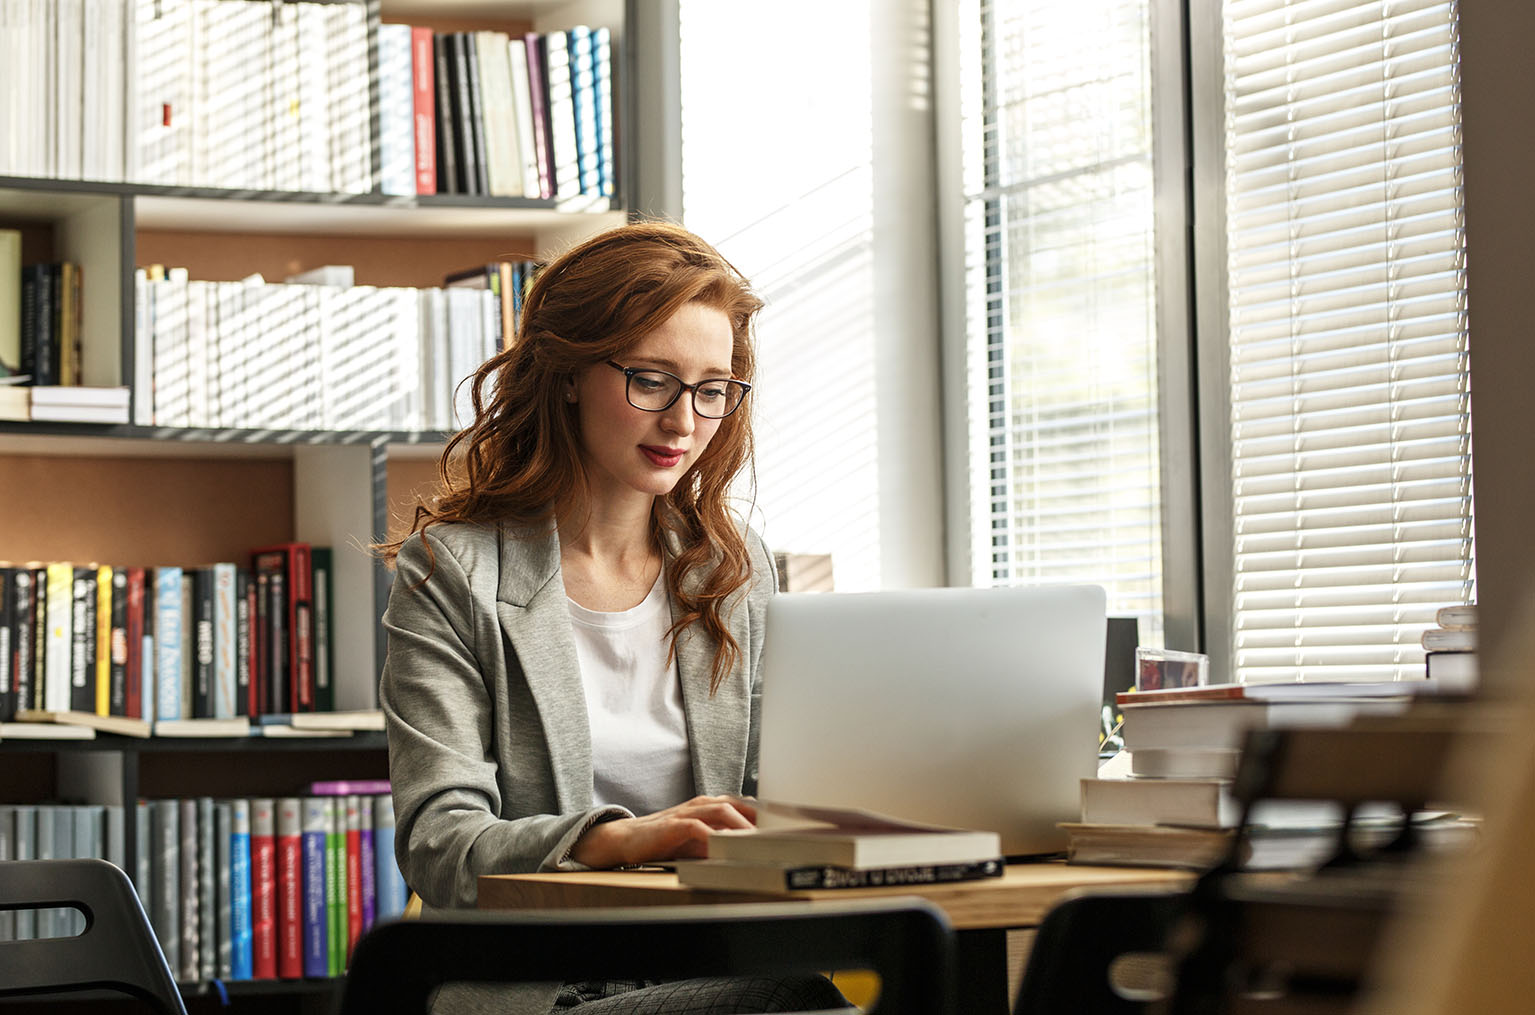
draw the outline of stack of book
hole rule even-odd
[[[1004,870],[999,837],[995,832],[950,829],[912,823],[863,811],[799,806],[755,799],[759,826],[749,831],[723,831],[710,834],[707,859],[675,861],[679,881],[694,888],[765,893],[860,887],[899,887],[999,877]]]
[[[1224,856],[1242,815],[1230,789],[1247,730],[1348,725],[1356,716],[1394,714],[1405,710],[1422,687],[1403,683],[1223,685],[1121,693],[1115,699],[1122,714],[1125,749],[1108,762],[1096,777],[1081,780],[1082,821],[1063,826],[1068,833],[1068,859],[1080,863],[1205,867]],[[1342,813],[1334,803],[1309,802],[1261,802],[1249,817],[1249,867],[1297,867],[1325,858]]]
[[[1425,630],[1420,640],[1425,651],[1426,676],[1443,690],[1466,693],[1473,691],[1478,681],[1477,650],[1477,610],[1475,603],[1446,606],[1436,612],[1436,627]]]

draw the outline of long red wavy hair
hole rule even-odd
[[[436,523],[465,522],[543,528],[583,503],[588,481],[574,407],[562,398],[566,380],[589,366],[618,358],[688,303],[698,303],[727,314],[733,332],[732,375],[749,383],[754,376],[753,321],[762,304],[745,278],[710,245],[681,226],[646,221],[618,227],[584,241],[545,266],[527,292],[515,343],[486,361],[469,380],[474,420],[450,439],[438,464],[441,486],[432,503],[416,506],[410,535],[377,548],[391,562],[405,541]],[[671,631],[673,638],[695,623],[716,644],[709,689],[716,690],[739,659],[740,649],[728,631],[722,611],[730,596],[752,580],[746,541],[728,506],[732,481],[752,463],[751,398],[721,423],[709,446],[667,496],[657,498],[652,514],[653,536],[668,557],[667,584],[678,618]]]

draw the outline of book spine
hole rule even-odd
[[[366,932],[377,921],[377,863],[373,827],[373,802],[370,796],[358,796],[360,889],[361,931]]]
[[[67,711],[71,709],[72,605],[72,582],[73,568],[68,563],[51,563],[46,566],[46,621],[44,643],[44,707],[50,711]]]
[[[199,567],[191,570],[192,586],[193,685],[191,716],[195,718],[214,718],[214,679],[215,661],[214,638],[214,575],[211,567]]]
[[[97,702],[96,657],[97,567],[78,567],[73,569],[71,581],[70,674],[70,710],[95,714]]]
[[[233,604],[234,618],[232,635],[234,643],[234,694],[232,704],[234,716],[250,716],[250,694],[253,666],[251,629],[252,625],[252,589],[249,572],[242,568],[236,568],[234,576]]]
[[[327,937],[328,941],[327,960],[329,975],[338,977],[344,972],[346,939],[345,856],[344,815],[334,798],[323,798],[326,814],[326,828]]]
[[[252,936],[252,974],[254,979],[275,979],[277,974],[275,825],[274,801],[268,797],[250,800],[251,820]]]
[[[33,572],[30,568],[18,567],[13,570],[11,580],[14,613],[13,656],[12,713],[30,708],[34,699],[36,657],[35,652],[35,616],[36,604]]]
[[[182,650],[179,657],[180,663],[179,683],[181,698],[179,709],[183,718],[198,718],[194,709],[197,650],[196,628],[193,621],[195,610],[196,587],[194,572],[183,571],[180,584],[182,631]]]
[[[538,175],[541,198],[548,199],[555,197],[553,152],[548,107],[548,80],[542,37],[536,33],[527,33],[524,37],[529,73],[530,107],[538,167]]]
[[[155,678],[156,720],[178,720],[183,718],[180,707],[181,699],[182,640],[181,587],[182,573],[180,567],[162,566],[155,569]]]
[[[120,567],[110,569],[109,614],[107,643],[108,669],[108,715],[129,716],[127,675],[130,656],[130,646],[134,645],[128,629],[129,591],[130,582],[129,569]]]
[[[15,568],[0,567],[0,722],[13,720],[16,709],[15,677],[16,665],[15,641],[16,631],[16,594],[14,582]],[[0,823],[0,835],[8,835],[8,830]]]
[[[181,894],[180,863],[180,814],[178,801],[174,799],[154,800],[154,860],[153,865],[154,925],[168,968],[175,974],[181,969],[180,899]]]
[[[385,794],[373,798],[373,826],[376,863],[377,919],[395,918],[403,914],[407,901],[407,889],[395,855],[395,820],[392,796]]]
[[[308,785],[308,794],[315,796],[377,795],[390,792],[391,785],[388,779],[366,779],[362,780],[330,780],[313,782]]]
[[[47,602],[48,574],[46,567],[40,567],[33,570],[33,581],[32,586],[34,597],[33,624],[33,692],[31,701],[27,708],[41,710],[48,708],[50,682],[48,678],[47,645],[49,637],[49,619]]]
[[[435,194],[437,190],[436,128],[435,101],[435,63],[433,55],[433,31],[429,27],[411,26],[415,172],[416,194]]]
[[[200,939],[199,910],[200,881],[199,876],[198,829],[197,800],[192,798],[184,798],[178,801],[180,809],[179,875],[180,893],[179,921],[180,933],[180,961],[177,977],[184,982],[196,982],[199,978]]]
[[[251,573],[249,577],[247,609],[249,613],[250,671],[247,705],[247,714],[253,718],[262,714],[267,696],[268,667],[266,633],[266,582],[262,575]]]
[[[465,102],[466,118],[469,128],[468,135],[472,144],[471,162],[474,172],[474,194],[487,195],[491,192],[489,182],[489,160],[485,112],[482,105],[481,78],[482,71],[474,36],[467,32],[454,33],[459,49],[460,67],[463,72],[460,76],[461,98]]]
[[[359,799],[355,794],[341,798],[344,814],[346,897],[346,955],[349,960],[354,946],[363,929],[361,865],[361,831]]]
[[[221,981],[233,980],[233,921],[234,899],[232,802],[222,799],[214,804],[214,835],[217,911],[216,958],[214,976]]]
[[[597,120],[599,189],[602,196],[613,197],[616,193],[616,165],[614,145],[613,75],[614,70],[610,28],[599,27],[592,30],[593,65],[596,81],[595,115]]]
[[[236,567],[233,563],[222,562],[213,565],[212,642],[213,668],[213,717],[218,718],[230,718],[240,714],[238,708],[236,614]]]
[[[302,926],[304,976],[314,978],[329,976],[326,904],[326,831],[324,801],[311,797],[302,800],[303,921]]]
[[[113,567],[103,565],[97,568],[96,577],[94,677],[96,715],[112,715],[112,627]]]
[[[215,868],[216,845],[215,806],[212,798],[204,796],[195,800],[197,812],[198,878],[199,974],[202,981],[210,981],[216,977],[217,954],[218,898],[217,892],[218,874]]]
[[[277,801],[276,828],[278,860],[278,976],[284,979],[299,979],[303,974],[301,879],[301,828],[300,801],[295,798],[282,798]]]
[[[244,799],[231,800],[231,854],[230,875],[232,908],[231,979],[239,981],[251,980],[253,976],[252,927],[251,829],[249,801]]]
[[[312,587],[314,706],[316,711],[329,712],[335,709],[334,684],[334,647],[332,626],[334,614],[333,589],[333,555],[330,547],[312,547],[310,554],[313,577]]]
[[[458,129],[453,103],[453,89],[451,73],[452,50],[449,34],[439,34],[433,37],[436,136],[435,143],[438,193],[460,193],[457,146],[458,142]]]
[[[157,688],[155,626],[156,611],[155,582],[151,568],[143,570],[143,599],[141,615],[143,629],[138,658],[139,693],[135,699],[138,703],[138,717],[151,723],[156,717],[156,692]]]
[[[289,638],[292,680],[291,712],[315,711],[315,688],[314,673],[312,568],[309,545],[305,543],[293,544],[289,552],[290,616]]]

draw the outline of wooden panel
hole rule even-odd
[[[430,499],[439,484],[436,459],[391,459],[388,463],[386,482],[386,500],[388,507],[387,538],[392,541],[400,538],[410,531],[415,505]]]
[[[326,265],[353,265],[358,285],[429,287],[441,285],[445,274],[497,260],[531,259],[537,242],[530,236],[512,234],[487,238],[461,236],[417,237],[210,233],[204,232],[141,230],[136,235],[136,263],[140,267],[152,264],[187,268],[193,280],[234,281],[258,272],[269,282],[279,282],[291,275]]]
[[[0,457],[0,548],[0,559],[108,563],[127,566],[196,565],[224,560],[245,561],[252,546],[289,540],[293,534],[292,466],[285,460],[146,459],[17,455]]]

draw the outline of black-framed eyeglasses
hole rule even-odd
[[[685,390],[691,392],[692,408],[697,415],[706,418],[717,419],[729,416],[740,406],[751,385],[745,382],[728,378],[704,379],[690,385],[670,372],[649,368],[625,367],[609,359],[606,363],[626,376],[626,399],[632,407],[649,412],[661,412],[670,408]]]

